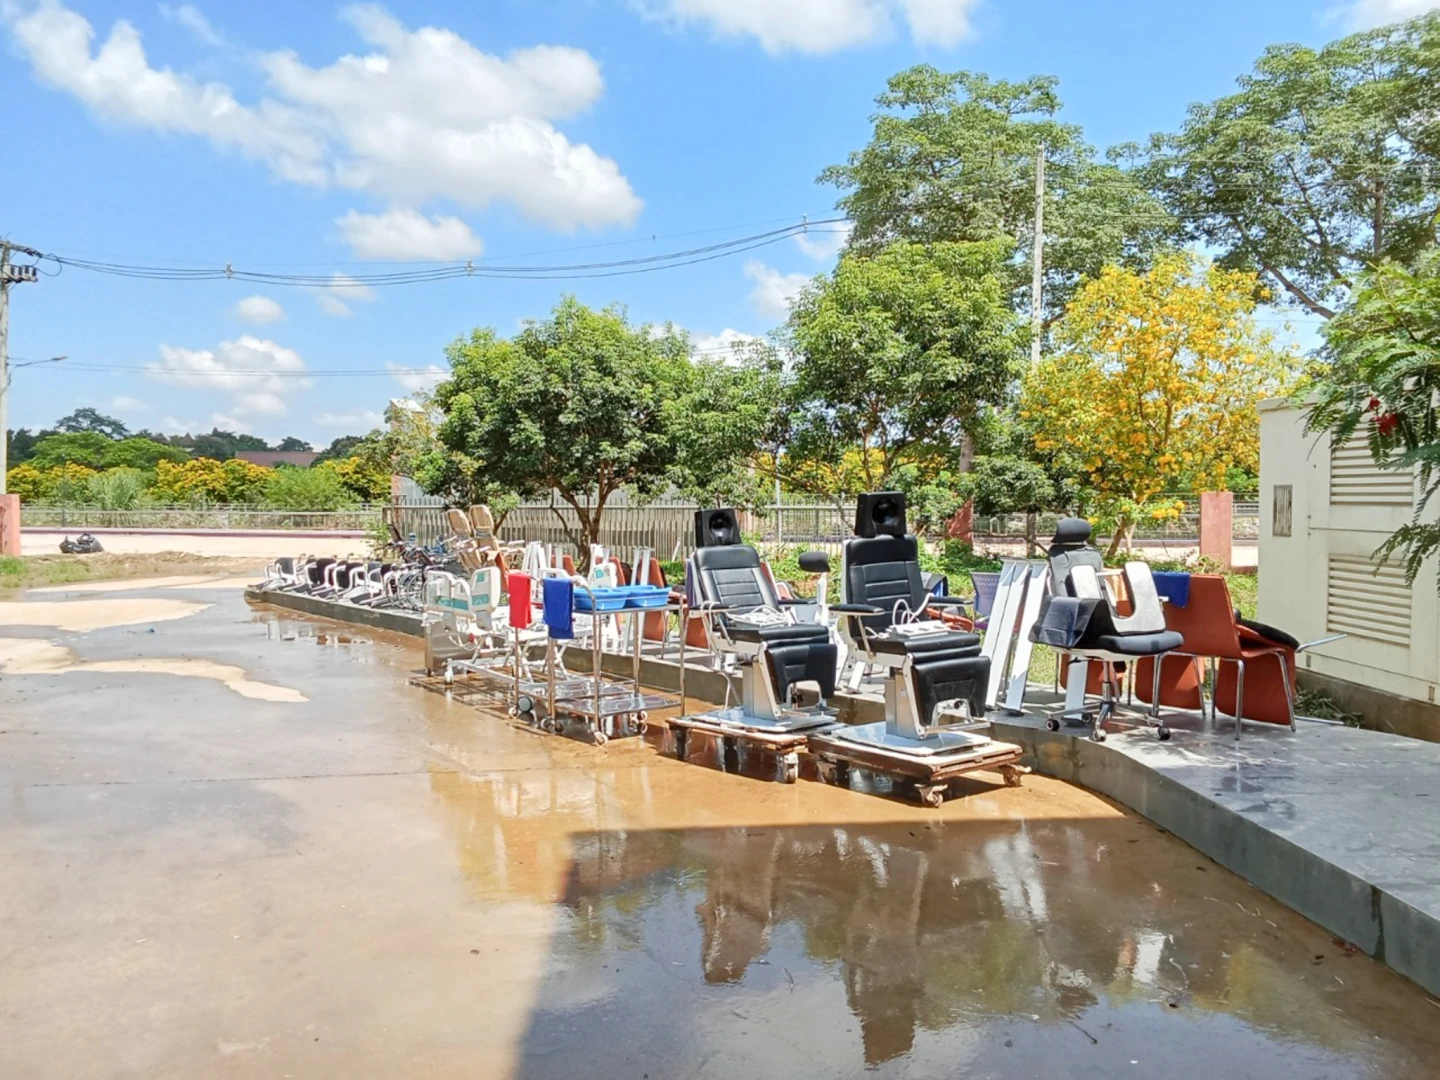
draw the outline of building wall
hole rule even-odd
[[[1269,401],[1261,406],[1261,489],[1259,618],[1309,641],[1343,631],[1347,638],[1306,652],[1303,664],[1316,673],[1369,687],[1382,693],[1432,703],[1440,677],[1440,614],[1433,563],[1423,568],[1414,588],[1406,586],[1399,565],[1378,566],[1372,552],[1414,514],[1415,477],[1377,469],[1358,439],[1332,454],[1329,438],[1304,435],[1302,412],[1283,401]],[[1283,510],[1287,486],[1290,494],[1290,528],[1286,537]]]

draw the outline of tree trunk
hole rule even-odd
[[[1131,539],[1133,532],[1134,524],[1123,518],[1117,519],[1113,535],[1105,556],[1107,560],[1115,558],[1123,544],[1127,551],[1131,551]]]
[[[1033,557],[1040,548],[1037,540],[1038,520],[1038,514],[1034,511],[1027,511],[1025,525],[1026,558]]]

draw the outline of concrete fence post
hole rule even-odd
[[[1232,568],[1233,520],[1233,494],[1229,491],[1200,493],[1199,551],[1202,558],[1208,556],[1220,562],[1227,571]]]
[[[0,494],[0,556],[13,556],[18,558],[21,554],[20,499],[18,494]]]

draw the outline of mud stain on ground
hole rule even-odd
[[[13,675],[60,675],[74,673],[120,673],[165,674],[181,677],[211,679],[219,682],[243,697],[263,701],[298,704],[309,700],[305,695],[294,689],[252,679],[243,668],[200,658],[137,658],[124,660],[92,661],[81,660],[66,646],[34,639],[0,639],[0,671]]]
[[[103,599],[70,601],[0,602],[0,626],[37,626],[78,632],[186,618],[205,610],[212,605],[184,600],[134,598],[130,599]]]

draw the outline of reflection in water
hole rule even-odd
[[[867,1069],[902,1075],[1362,1076],[1431,1075],[1420,1063],[1440,1046],[1425,996],[1367,958],[1348,956],[1319,931],[1177,842],[1136,819],[638,830],[603,827],[618,805],[644,806],[643,769],[548,774],[544,782],[434,774],[431,786],[463,827],[464,870],[477,895],[557,902],[562,915],[525,1051],[522,1075],[653,1076],[847,1075]]]

